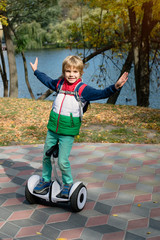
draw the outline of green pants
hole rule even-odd
[[[71,168],[69,160],[70,151],[71,151],[74,140],[74,136],[70,136],[60,135],[48,130],[44,147],[43,164],[42,176],[46,182],[51,181],[52,169],[51,157],[46,156],[46,154],[45,154],[48,149],[54,145],[59,141],[59,148],[58,165],[61,171],[62,175],[62,180],[64,184],[69,184],[73,183],[73,180],[71,172]]]

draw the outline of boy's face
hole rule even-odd
[[[80,77],[81,79],[81,75],[78,69],[73,67],[66,67],[65,71],[64,72],[64,76],[68,82],[72,84],[72,83],[76,82]]]

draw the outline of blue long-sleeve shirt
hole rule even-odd
[[[88,85],[86,85],[86,86],[82,92],[81,96],[84,100],[89,101],[93,101],[107,98],[111,96],[111,95],[117,91],[117,88],[116,90],[115,85],[111,85],[108,87],[102,90],[100,89],[96,89]],[[34,73],[34,74],[43,84],[49,88],[54,91],[57,91],[56,87],[59,80],[60,79],[56,79],[54,80],[48,76],[44,73],[39,71],[40,70],[36,70]]]

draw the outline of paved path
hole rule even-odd
[[[81,240],[142,240],[146,239],[151,240],[160,240],[160,145],[112,144],[87,144],[74,144],[70,158],[74,179],[83,181],[86,185],[88,190],[88,196],[85,209],[78,213],[74,213],[70,211],[70,207],[66,205],[62,206],[57,205],[53,206],[47,205],[31,205],[25,200],[24,195],[25,184],[30,175],[36,173],[41,174],[41,163],[42,159],[43,145],[21,146],[0,147],[0,239],[11,240],[51,240],[61,239],[74,240],[72,239]]]

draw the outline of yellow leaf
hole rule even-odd
[[[65,238],[58,238],[55,240],[68,240]]]

